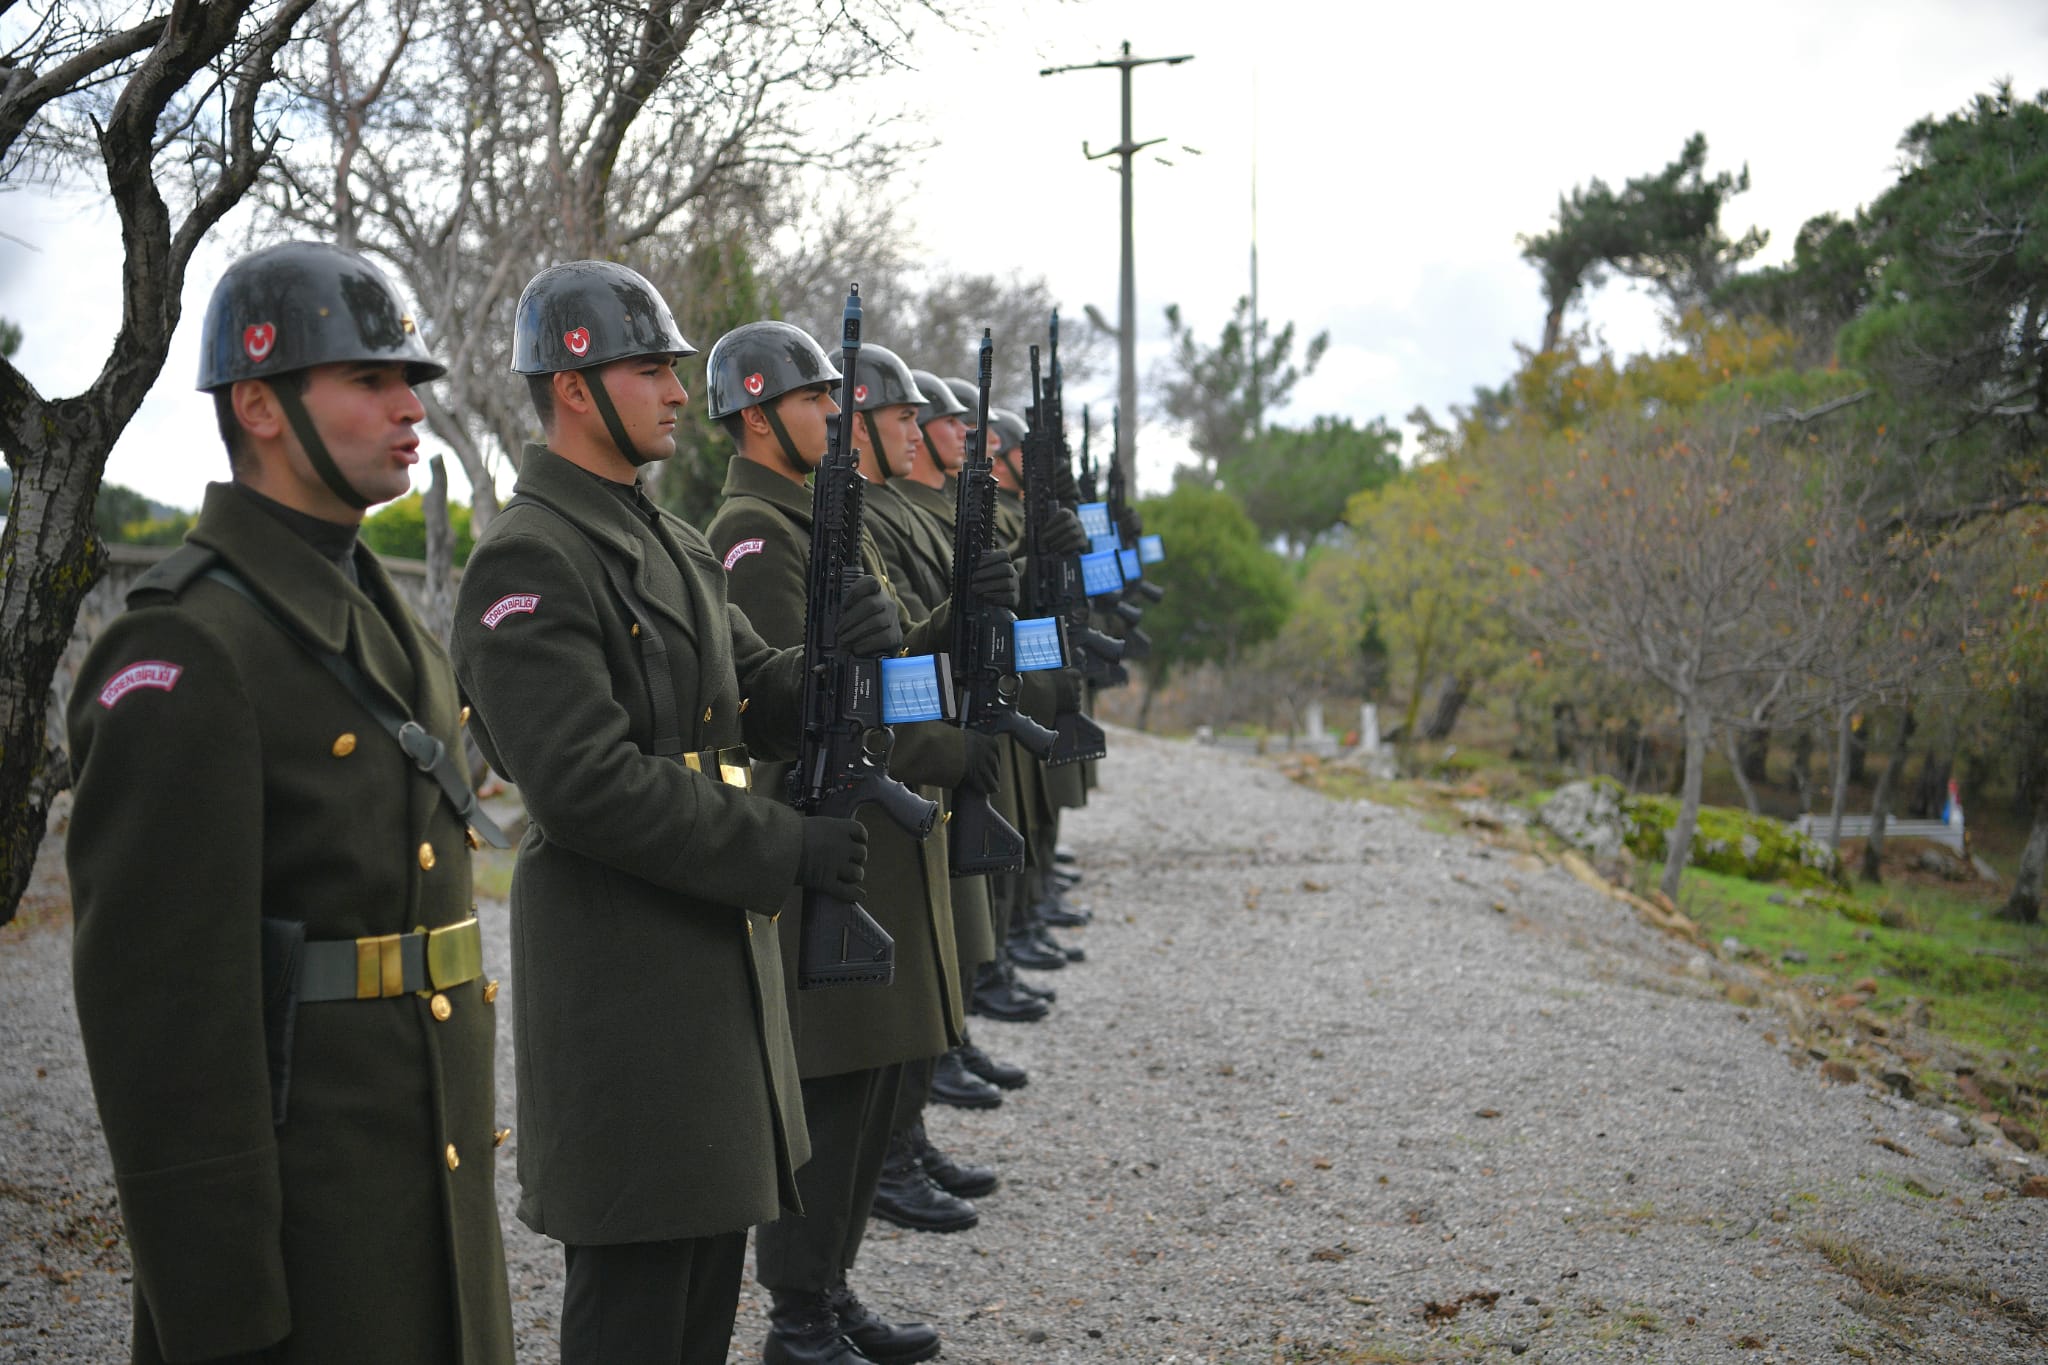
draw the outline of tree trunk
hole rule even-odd
[[[416,390],[426,413],[430,429],[454,451],[471,486],[472,535],[480,538],[499,508],[493,480],[481,448],[464,425],[440,400],[430,387],[423,386]]]
[[[1863,721],[1861,716],[1851,722],[1848,732],[1847,764],[1845,785],[1868,785],[1867,764],[1871,726]]]
[[[1795,741],[1791,773],[1799,800],[1799,813],[1803,815],[1810,814],[1813,808],[1812,759],[1814,744],[1813,732],[1810,726],[1803,725]]]
[[[3,403],[7,445],[14,481],[6,526],[0,533],[0,562],[10,567],[0,583],[0,923],[11,921],[30,879],[55,795],[69,786],[68,758],[51,731],[61,732],[61,717],[50,717],[51,685],[83,600],[102,571],[107,551],[94,532],[93,511],[100,480],[114,436],[133,409],[112,414],[84,398],[42,403],[24,381]],[[149,388],[147,379],[133,390],[138,396]]]
[[[1847,767],[1853,740],[1852,732],[1853,706],[1845,704],[1839,712],[1837,727],[1837,744],[1833,769],[1830,820],[1826,845],[1839,855],[1842,821],[1846,806],[1847,780]]]
[[[431,483],[421,499],[425,532],[426,591],[421,623],[445,644],[451,640],[453,605],[452,561],[454,538],[448,510],[448,479],[444,458],[436,455],[430,459]]]
[[[1886,765],[1878,780],[1872,799],[1872,825],[1865,845],[1862,862],[1862,876],[1871,883],[1882,883],[1882,861],[1891,796],[1896,785],[1895,775],[1901,773],[1906,762],[1911,737],[1916,726],[1909,707],[1902,711]]]
[[[1464,706],[1470,697],[1472,680],[1466,675],[1447,675],[1442,682],[1437,701],[1430,720],[1423,732],[1423,737],[1430,740],[1441,740],[1449,737]]]
[[[1552,728],[1557,762],[1564,767],[1572,766],[1577,756],[1579,747],[1579,728],[1574,704],[1567,700],[1552,704]]]
[[[1704,764],[1713,726],[1711,716],[1701,698],[1684,702],[1684,765],[1679,814],[1668,838],[1666,862],[1660,885],[1663,894],[1676,904],[1682,873],[1689,860],[1690,847],[1698,825]]]
[[[1768,783],[1768,754],[1772,732],[1766,724],[1745,728],[1740,737],[1738,766],[1742,776],[1756,783]]]
[[[2044,865],[2048,865],[2048,800],[2037,804],[2030,836],[2026,844],[2012,891],[2007,901],[1996,914],[1999,919],[2026,924],[2037,924],[2040,918]]]
[[[1744,768],[1742,746],[1734,732],[1730,731],[1725,734],[1726,754],[1730,762],[1732,774],[1743,796],[1747,811],[1752,815],[1760,814],[1757,795]]]

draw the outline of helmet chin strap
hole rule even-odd
[[[638,468],[652,462],[652,458],[640,453],[630,439],[602,380],[599,368],[593,367],[581,371],[594,402],[619,453],[634,467]]]
[[[365,510],[372,505],[371,500],[364,497],[350,484],[334,462],[303,403],[299,393],[283,385],[271,384],[270,388],[284,412],[299,443],[316,472],[332,493],[353,510]]]
[[[860,413],[863,424],[868,434],[871,448],[883,482],[887,481],[893,476],[872,411],[868,410]]]
[[[928,435],[928,428],[924,423],[918,427],[921,441],[935,470],[943,477],[948,473]]]
[[[790,469],[800,482],[810,474],[810,468],[803,460],[776,409],[776,399],[760,404],[759,408],[777,439],[782,454]]]

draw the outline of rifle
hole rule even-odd
[[[1083,438],[1079,463],[1078,491],[1080,503],[1091,503],[1097,500],[1098,471],[1090,451],[1092,431],[1092,410],[1084,404]]]
[[[1025,515],[1025,548],[1028,568],[1023,589],[1027,614],[1064,618],[1068,640],[1077,647],[1076,660],[1087,678],[1107,681],[1118,671],[1123,645],[1088,625],[1089,600],[1077,555],[1053,555],[1044,549],[1043,538],[1059,503],[1055,485],[1060,439],[1050,424],[1051,394],[1041,379],[1039,347],[1030,347],[1031,403],[1027,410],[1027,432],[1022,451]],[[1054,729],[1058,739],[1046,761],[1055,765],[1105,756],[1107,739],[1090,717],[1077,711],[1057,715]]]
[[[1142,522],[1137,512],[1128,504],[1120,450],[1121,438],[1121,420],[1120,407],[1113,410],[1112,431],[1112,449],[1106,483],[1107,495],[1105,499],[1111,521],[1119,536],[1120,544],[1126,549],[1137,549],[1142,531]],[[1147,579],[1140,578],[1133,581],[1132,588],[1148,602],[1158,602],[1163,598],[1164,590],[1160,585]]]
[[[853,448],[853,402],[843,405],[814,480],[805,638],[805,680],[799,757],[789,776],[791,803],[805,815],[850,818],[863,804],[876,803],[905,830],[923,839],[936,823],[937,804],[921,797],[885,772],[894,734],[882,720],[881,660],[856,658],[839,646],[838,635],[846,585],[863,572],[861,555],[864,484]],[[797,985],[802,989],[855,984],[887,985],[893,979],[893,938],[859,905],[808,889],[803,896]],[[841,365],[850,385],[860,346],[861,305],[856,284],[850,290],[844,314]]]
[[[967,438],[966,454],[957,480],[953,559],[951,656],[956,680],[961,684],[960,725],[986,735],[1010,735],[1037,758],[1047,757],[1058,737],[1015,708],[1020,685],[1013,631],[1014,614],[979,597],[972,588],[973,572],[993,544],[996,489],[986,438],[992,374],[992,341],[986,329],[979,350],[978,422]],[[949,822],[949,854],[955,875],[1020,871],[1025,865],[1026,845],[1022,836],[996,811],[986,793],[957,790]]]

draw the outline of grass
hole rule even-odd
[[[1949,1300],[1989,1309],[2015,1321],[2034,1335],[2041,1334],[2048,1322],[2024,1301],[2005,1298],[1975,1276],[1961,1276],[1925,1271],[1827,1229],[1812,1229],[1801,1234],[1801,1241],[1882,1303],[1932,1306],[1932,1301]]]

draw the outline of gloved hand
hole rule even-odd
[[[861,574],[849,582],[844,594],[839,634],[840,645],[858,656],[871,657],[894,655],[901,650],[904,640],[901,622],[895,604],[888,596],[881,581],[872,574]]]
[[[1069,508],[1058,508],[1049,521],[1041,540],[1041,546],[1046,553],[1057,555],[1077,555],[1089,550],[1090,540],[1077,514]]]
[[[1064,668],[1053,674],[1053,683],[1056,709],[1061,713],[1072,713],[1080,708],[1084,696],[1083,675],[1079,669]]]
[[[970,729],[961,731],[966,742],[967,758],[966,770],[960,784],[963,789],[986,795],[994,792],[1000,781],[1001,738]]]
[[[817,816],[804,820],[797,879],[800,885],[845,901],[860,902],[863,896],[864,867],[867,857],[867,837],[865,828],[856,820]]]
[[[1000,548],[992,548],[984,554],[971,576],[971,585],[976,595],[984,601],[994,605],[1014,609],[1020,601],[1019,570],[1006,551]]]

